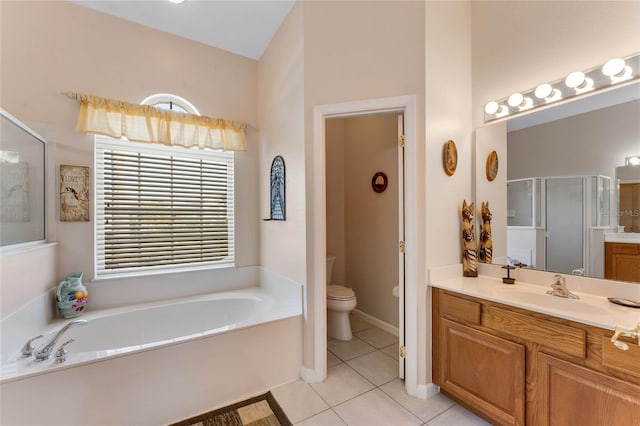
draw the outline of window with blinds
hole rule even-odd
[[[199,267],[207,265],[232,265],[234,261],[234,172],[233,153],[204,150],[194,150],[120,141],[104,137],[96,137],[95,157],[96,231],[96,276],[132,274],[163,270]]]

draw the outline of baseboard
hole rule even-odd
[[[396,336],[399,336],[399,328],[392,325],[370,315],[363,312],[357,309],[352,311],[352,315],[358,316],[365,321],[387,332]]]

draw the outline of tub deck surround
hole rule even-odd
[[[256,274],[261,285],[234,290],[112,308],[90,310],[79,318],[90,321],[87,326],[69,329],[62,338],[60,344],[72,337],[76,340],[67,346],[68,353],[66,363],[54,364],[53,357],[44,361],[36,361],[33,357],[22,358],[20,350],[27,340],[40,334],[45,336],[33,342],[36,347],[42,346],[52,339],[53,335],[71,320],[60,318],[48,321],[39,310],[51,303],[51,297],[48,293],[37,298],[21,312],[2,321],[2,358],[0,378],[1,383],[17,380],[40,374],[141,351],[150,350],[191,340],[206,338],[213,335],[302,315],[302,287],[267,270],[261,270]],[[41,313],[28,322],[29,314]]]
[[[37,332],[11,342],[4,339],[4,329],[14,323],[2,321],[3,343],[11,344],[9,357],[3,356],[0,390],[2,408],[0,424],[105,424],[167,424],[257,394],[297,378],[302,364],[302,286],[263,269],[256,274],[259,285],[223,292],[100,310],[91,310],[80,318],[90,321],[85,327],[74,327],[60,339],[61,343],[72,337],[77,340],[68,345],[67,362],[55,365],[53,357],[43,362],[20,358],[19,350],[26,340],[40,333],[48,335],[35,342],[37,347],[46,343],[50,335],[70,320],[56,319]],[[68,410],[59,410],[71,402],[73,407]],[[32,410],[33,401],[38,401],[38,410]]]
[[[613,330],[616,326],[633,327],[640,322],[640,310],[616,305],[609,302],[606,297],[617,297],[634,300],[640,300],[640,285],[636,284],[591,279],[566,275],[568,289],[579,296],[579,300],[567,299],[545,294],[551,287],[553,273],[525,270],[512,270],[512,277],[517,277],[514,285],[503,284],[501,278],[506,273],[496,265],[485,265],[480,268],[480,276],[476,278],[468,278],[462,277],[461,265],[442,267],[430,270],[430,286],[447,290],[541,313],[605,329]],[[524,281],[525,278],[534,282]]]

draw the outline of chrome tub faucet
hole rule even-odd
[[[68,329],[74,326],[79,325],[85,325],[89,322],[86,320],[75,320],[66,324],[55,336],[49,343],[40,349],[35,352],[35,356],[36,360],[45,360],[49,358],[54,347],[57,342]]]
[[[559,274],[555,274],[554,277],[554,282],[551,284],[552,290],[548,290],[547,293],[548,294],[559,297],[575,299],[579,299],[579,296],[576,295],[569,291],[566,285],[564,276]]]

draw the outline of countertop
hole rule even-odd
[[[572,292],[581,298],[579,300],[563,298],[547,294],[546,292],[550,287],[537,284],[518,282],[512,285],[503,284],[501,279],[485,276],[480,276],[475,278],[461,277],[448,278],[434,281],[430,283],[431,286],[470,296],[529,310],[605,329],[614,330],[615,326],[621,326],[627,328],[634,328],[640,321],[640,309],[621,306],[609,302],[607,297],[586,293]]]

